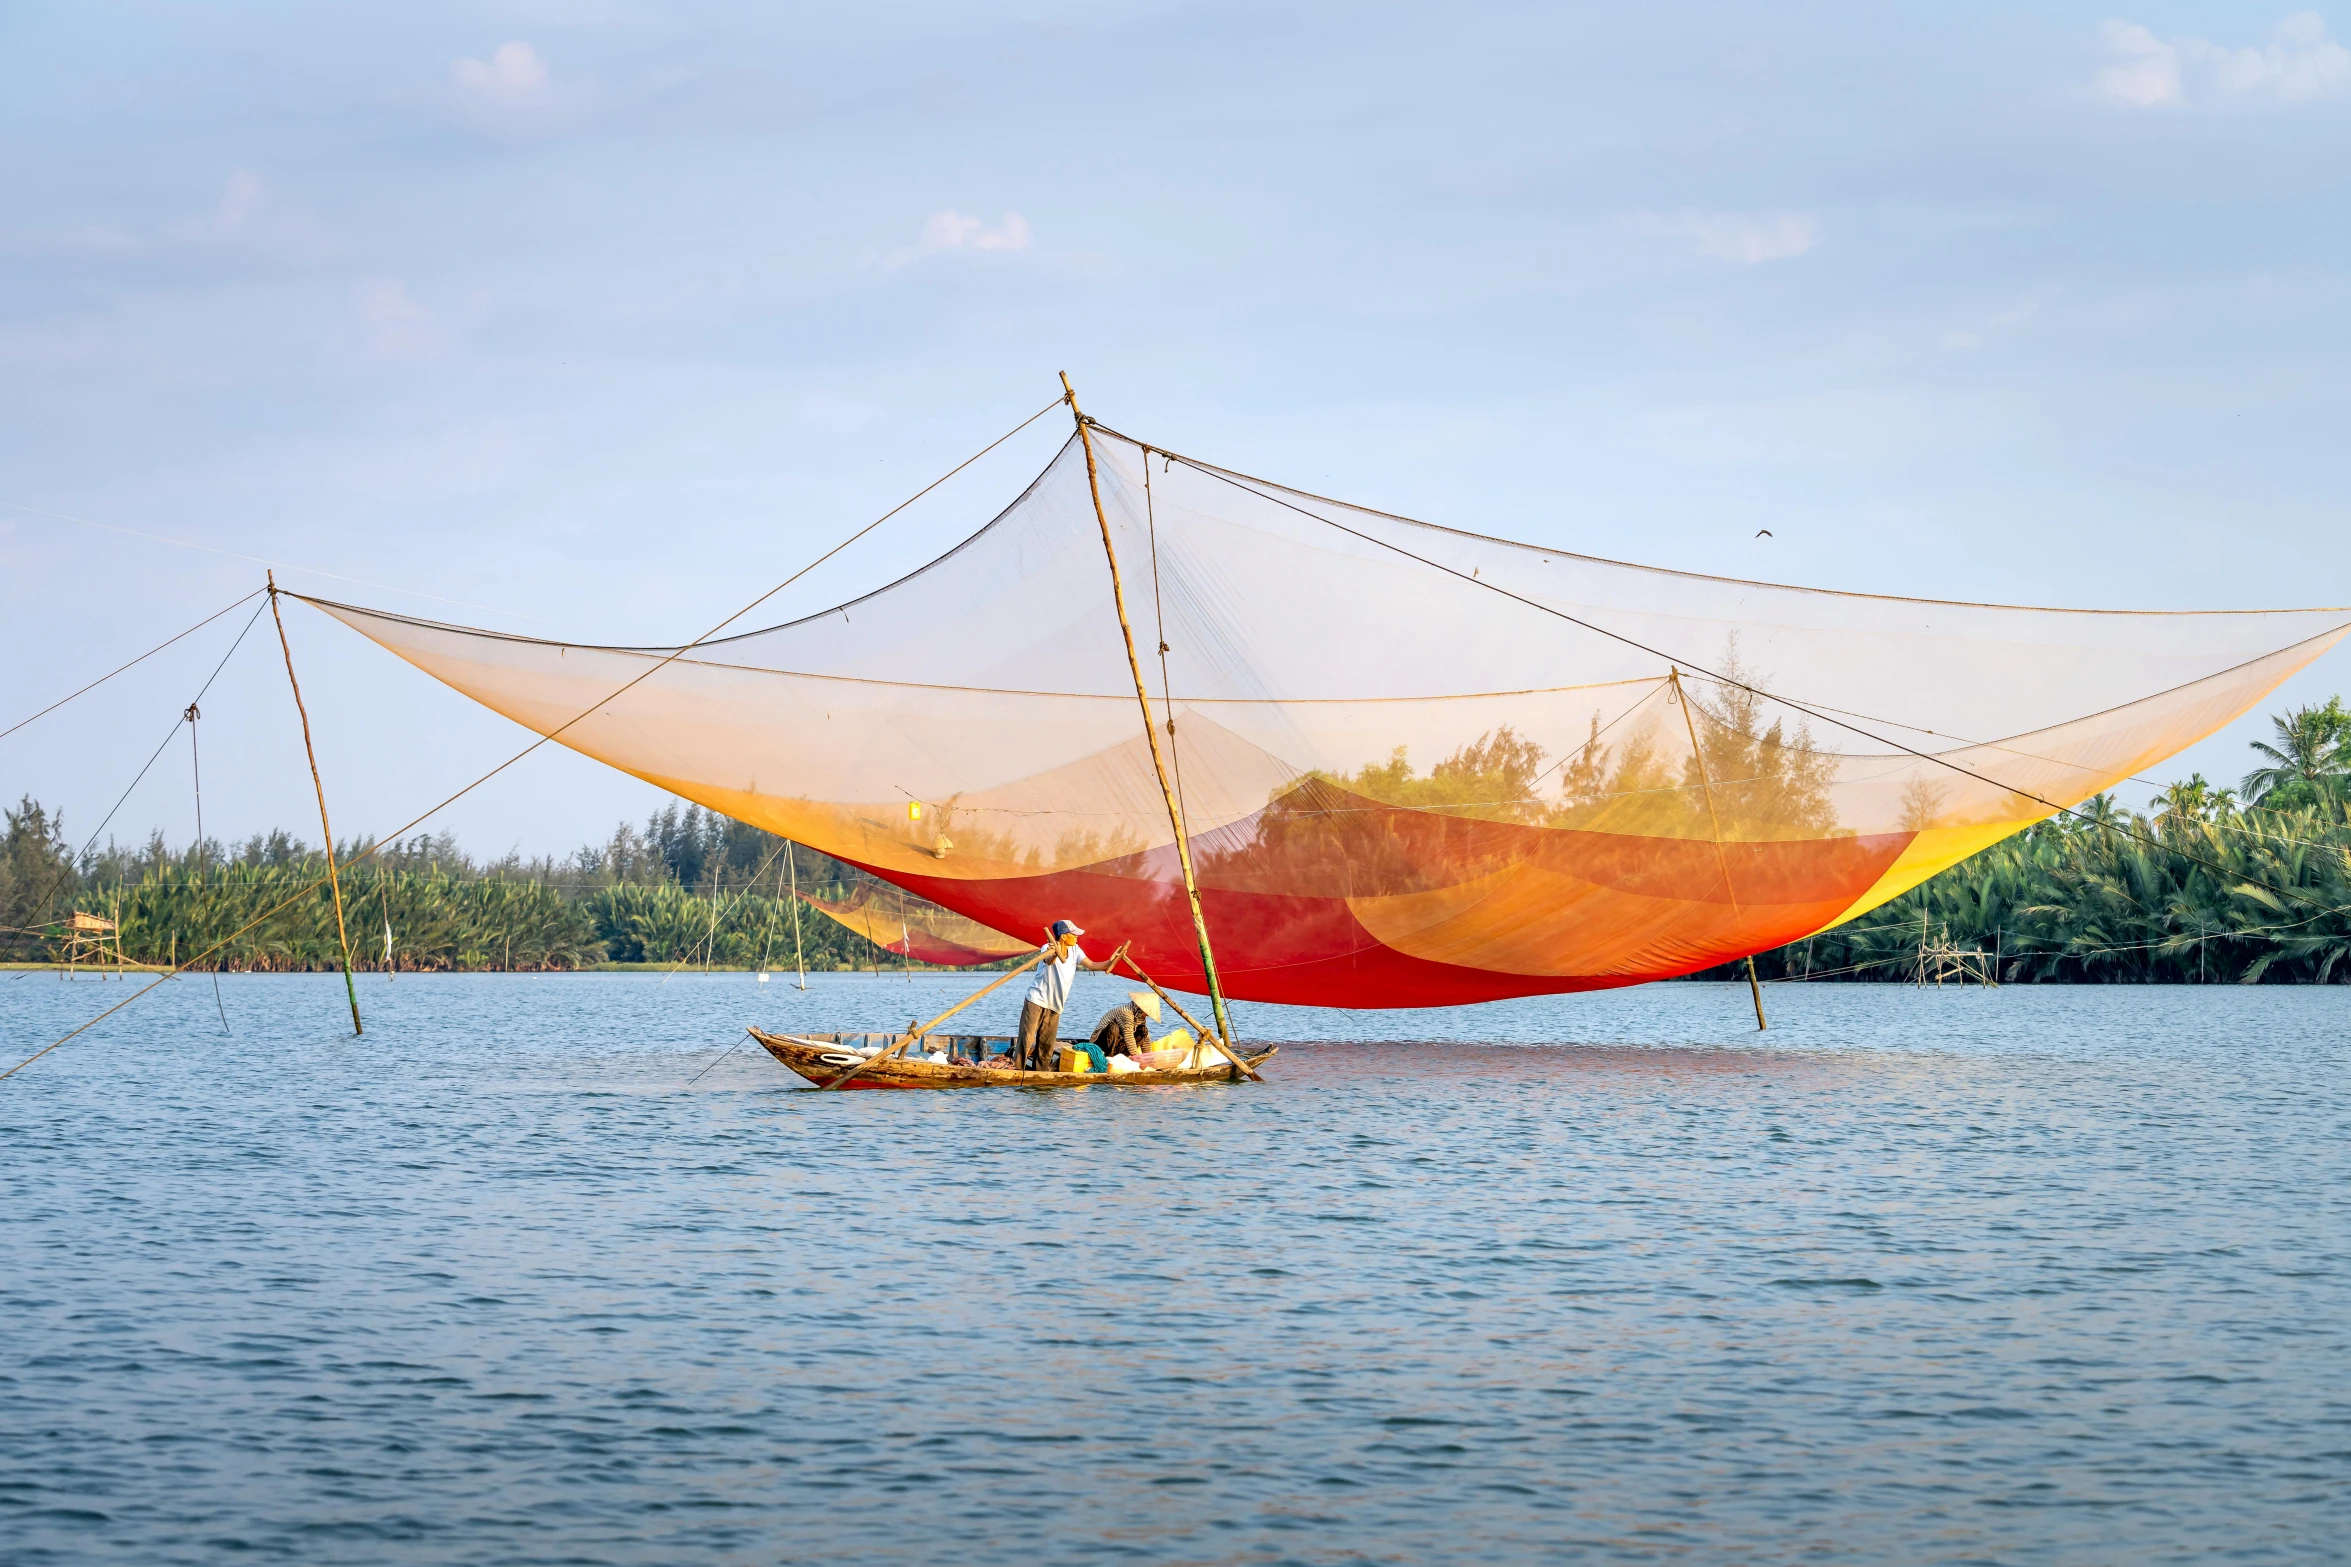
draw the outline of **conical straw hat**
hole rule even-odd
[[[1162,1010],[1159,998],[1153,993],[1146,991],[1130,992],[1130,1000],[1136,1004],[1152,1022],[1161,1021]]]

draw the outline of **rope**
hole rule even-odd
[[[1189,806],[1184,787],[1180,749],[1175,740],[1176,731],[1168,657],[1170,647],[1166,635],[1156,536],[1155,507],[1149,471],[1150,448],[1145,446],[1143,468],[1146,497],[1147,532],[1152,576],[1155,636],[1162,675],[1163,703],[1166,713],[1166,728],[1178,802],[1189,820]]]
[[[1930,599],[1820,588],[1710,574],[1623,561],[1457,529],[1264,480],[1159,449],[1165,455],[1221,477],[1247,479],[1314,500],[1435,533],[1496,545],[1549,559],[1577,560],[1650,574],[1818,596],[1918,605],[2011,610],[2025,613],[2147,618],[2183,618],[2222,615],[2245,617],[2323,613],[2351,613],[2351,606],[2314,606],[2298,609],[2190,610],[2089,609]],[[1145,443],[1090,418],[1087,423],[1141,448]]]
[[[181,716],[174,721],[170,730],[92,834],[81,851],[58,870],[44,889],[27,907],[35,912],[44,907],[76,865],[89,855],[97,840],[176,735],[182,722],[193,722],[189,718],[256,621],[264,606],[259,607]]]
[[[1953,741],[1970,748],[1999,751],[2005,754],[2094,775],[2097,770],[2075,762],[2017,749],[1997,741],[1987,741],[1910,725],[1896,719],[1815,703],[1811,704],[1825,712],[1837,713]],[[2192,818],[2216,830],[2266,838],[2303,847],[2334,851],[2341,845],[2299,839],[2215,817]],[[2113,782],[2134,782],[2159,790],[2167,786],[2145,775],[2124,775]],[[2238,810],[2239,816],[2249,816],[2256,811],[2266,811],[2273,815],[2284,814],[2275,808],[2249,802]]]
[[[744,891],[738,894],[736,902],[738,907],[755,892],[757,882],[791,840],[782,839],[776,849],[772,849],[744,884]],[[713,889],[713,902],[707,940],[713,944],[721,905],[720,887],[723,883],[723,861],[718,873],[720,879]],[[690,947],[684,956],[663,977],[656,988],[661,988],[691,961],[692,951]],[[709,968],[710,958],[707,945],[705,951],[705,968]],[[762,968],[765,966],[763,951]]]
[[[198,704],[192,701],[182,716],[188,724],[191,744],[191,762],[195,804],[197,869],[199,877],[203,877],[203,858],[205,839],[202,820],[200,765],[197,725],[201,715]],[[232,1033],[225,1015],[225,1005],[221,996],[218,973],[216,969],[211,976],[218,1011],[225,1035]]]
[[[2114,824],[1985,775],[1942,756],[1918,750],[1817,709],[1712,670],[1493,583],[1435,561],[1393,543],[1303,508],[1227,472],[1163,450],[1163,455],[1185,462],[1188,467],[1363,541],[1388,550],[1475,587],[1486,589],[1527,607],[1648,654],[1676,667],[1684,664],[1719,684],[1748,692],[1900,752],[2044,806],[2051,811],[2166,851],[2223,876],[2249,881],[2239,873],[2161,841],[2148,834]],[[2267,891],[2331,911],[2333,906],[2296,889],[2259,884]]]
[[[743,1042],[742,1038],[738,1038],[719,1056],[705,1066],[685,1087],[690,1088],[696,1084],[721,1062],[728,1058]],[[746,1029],[743,1039],[751,1037]]]
[[[232,611],[264,590],[255,590],[121,666],[5,730],[0,732],[1,740],[101,685]]]
[[[585,719],[816,569],[1062,404],[1058,397],[987,446],[712,627],[556,729],[544,735],[389,834],[380,836],[350,861],[353,866],[376,855],[386,843],[395,841]],[[143,997],[194,963],[202,960],[327,883],[322,876],[253,921],[184,963],[175,965],[154,982],[0,1073],[1,1082]]]

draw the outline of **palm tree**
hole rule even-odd
[[[2087,798],[2074,807],[2071,816],[2071,823],[2081,831],[2107,827],[2127,827],[2132,815],[2112,793],[2102,792]]]
[[[2307,806],[2332,795],[2332,780],[2343,777],[2351,760],[2344,743],[2351,738],[2351,714],[2343,709],[2339,695],[2321,706],[2306,706],[2273,717],[2276,744],[2253,742],[2251,747],[2269,763],[2246,775],[2240,784],[2249,805]]]
[[[2160,792],[2153,801],[2153,810],[2169,823],[2182,823],[2202,819],[2212,812],[2216,803],[2213,788],[2198,771],[2185,781],[2175,781]]]

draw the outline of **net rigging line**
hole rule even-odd
[[[2179,856],[2211,871],[2256,886],[2245,876],[2161,841],[2151,835],[2087,815],[2025,789],[2018,788],[1933,753],[1927,753],[1804,704],[1728,676],[1494,583],[1445,565],[1397,544],[1299,506],[1258,486],[1263,483],[1139,441],[1112,430],[1149,454],[1153,451],[1215,479],[1417,563],[1662,660],[1674,668],[1686,667],[1719,684],[1745,691],[1836,727],[2045,807],[2055,812]],[[2321,908],[2335,907],[2296,889],[2270,886],[2263,890]]]
[[[227,614],[264,590],[257,589],[104,675],[5,730],[0,730],[0,739],[4,739],[103,684]]]
[[[45,906],[77,864],[90,854],[98,838],[177,735],[182,722],[193,724],[192,714],[258,619],[265,605],[258,607],[184,712],[175,719],[170,730],[100,823],[82,849],[63,865],[29,906],[35,913]]]
[[[202,818],[200,761],[197,728],[201,715],[198,703],[192,700],[182,716],[188,725],[191,748],[192,781],[194,793],[196,829],[196,850],[199,877],[205,880],[203,859],[206,841]],[[217,969],[211,975],[216,1004],[225,1035],[231,1033],[225,1014],[225,1004],[222,1000]]]
[[[744,884],[744,888],[737,896],[735,905],[739,910],[756,892],[757,882],[780,855],[784,853],[791,840],[779,836],[777,846],[768,853]],[[718,881],[713,885],[709,940],[715,942],[716,927],[723,903],[722,895],[724,864],[723,859],[717,871]],[[663,978],[659,985],[664,985],[692,960],[691,948]],[[705,967],[710,967],[710,958],[706,950]],[[763,947],[762,968],[765,956]]]
[[[668,653],[664,658],[606,696],[387,835],[381,835],[347,863],[357,865],[495,777],[727,628],[1016,436],[1062,404],[1065,399],[1058,397],[1011,429],[720,622],[700,636]],[[328,883],[329,877],[321,876],[186,963],[176,964],[150,984],[0,1073],[3,1082],[54,1050],[147,995],[166,982]]]
[[[2096,771],[2082,764],[2023,750],[2002,743],[1912,726],[1895,719],[1815,702],[1809,704],[1822,710],[1956,742],[1965,748],[1994,751],[2079,772]],[[2215,817],[2198,817],[2199,822],[2216,830],[2326,851],[2334,851],[2341,846],[2300,838]],[[2168,786],[2146,775],[2129,774],[2115,780],[2109,789],[2125,782],[2137,783],[2160,791]],[[2256,811],[2266,811],[2274,815],[2285,814],[2281,809],[2249,801],[2235,808],[2240,817]]]

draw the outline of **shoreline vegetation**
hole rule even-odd
[[[930,967],[868,940],[812,909],[793,909],[789,886],[837,903],[874,878],[801,845],[790,851],[774,836],[695,806],[672,806],[561,859],[474,861],[447,835],[424,834],[394,843],[341,875],[355,968],[360,972],[576,971],[605,966],[792,970],[802,958],[811,972],[895,971]],[[324,855],[297,836],[281,830],[233,844],[211,840],[174,850],[158,832],[136,850],[114,845],[76,857],[58,816],[29,798],[5,812],[6,836],[0,840],[0,960],[54,966],[58,944],[43,928],[80,910],[118,922],[123,959],[158,966],[203,951],[325,875]],[[200,972],[316,972],[341,968],[331,889],[322,884],[200,965]],[[369,846],[364,841],[336,847],[345,863]],[[112,955],[84,963],[111,969]]]
[[[2260,764],[2233,792],[2196,776],[2165,788],[2143,815],[2104,794],[1987,849],[1851,923],[1756,957],[1757,974],[1770,980],[1909,981],[1956,956],[2005,982],[2351,984],[2351,716],[2337,699],[2274,716],[2272,741],[2253,746]],[[675,966],[792,971],[797,950],[812,973],[926,969],[810,909],[793,910],[788,885],[837,903],[876,880],[848,865],[774,836],[695,806],[672,806],[562,859],[474,861],[447,835],[424,834],[392,844],[342,877],[355,961],[360,972],[636,970]],[[282,829],[232,845],[211,840],[174,851],[157,832],[143,846],[74,853],[59,816],[28,797],[9,811],[0,851],[0,962],[52,966],[58,945],[44,929],[78,910],[118,921],[124,959],[153,966],[202,950],[297,892],[325,869],[319,851]],[[234,941],[203,968],[237,972],[331,971],[340,967],[330,892],[323,887]],[[1689,977],[1744,979],[1743,961]],[[337,846],[346,859],[368,844]]]

